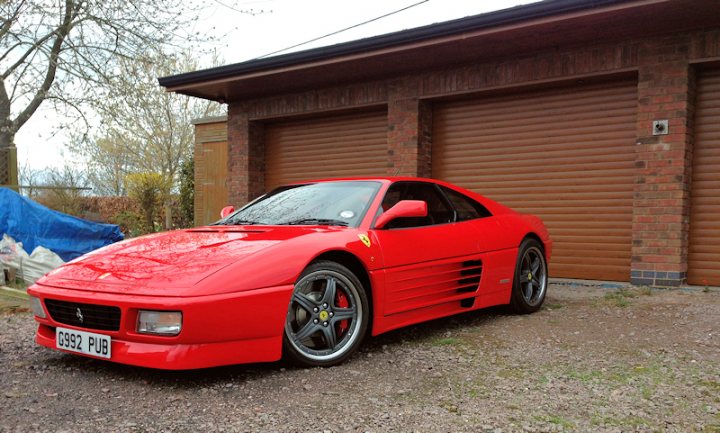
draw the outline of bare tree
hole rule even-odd
[[[79,152],[87,163],[86,170],[88,181],[92,186],[94,195],[115,196],[122,196],[127,195],[126,176],[135,171],[134,164],[136,156],[132,154],[130,149],[136,146],[128,146],[125,137],[118,136],[110,131],[91,141],[82,141],[71,147]]]
[[[194,138],[193,120],[200,117],[218,114],[222,111],[222,106],[217,103],[167,92],[158,86],[157,77],[171,74],[181,70],[191,70],[199,67],[193,53],[170,54],[158,51],[132,60],[118,62],[123,72],[104,89],[106,93],[93,103],[93,108],[100,118],[99,130],[116,138],[120,147],[125,149],[132,160],[132,165],[137,172],[150,172],[159,173],[167,178],[174,184],[181,164],[184,160],[191,157]]]
[[[82,198],[87,195],[87,180],[84,172],[67,165],[61,168],[51,168],[44,173],[46,178],[45,184],[40,190],[35,199],[50,208],[68,214],[82,217],[84,210]]]
[[[105,192],[110,189],[117,194],[124,194],[126,175],[132,173],[157,173],[163,178],[168,190],[161,195],[166,198],[166,226],[171,224],[169,209],[170,190],[177,188],[180,169],[183,162],[193,157],[194,131],[192,121],[198,118],[223,113],[221,104],[167,92],[157,85],[157,77],[171,74],[180,70],[198,69],[197,59],[190,53],[167,54],[156,51],[140,58],[117,62],[123,73],[103,88],[104,93],[92,103],[92,108],[101,121],[93,134],[76,139],[71,146],[72,150],[88,159],[96,190]]]
[[[38,197],[41,188],[36,188],[43,185],[46,177],[42,170],[34,168],[27,161],[18,169],[19,183],[21,185],[20,192],[29,198],[34,199]]]
[[[175,45],[181,41],[197,40],[191,29],[202,5],[178,0],[1,0],[0,5],[0,111],[0,159],[7,153],[1,151],[13,146],[15,134],[36,112],[43,102],[48,101],[68,110],[74,109],[78,116],[83,117],[83,104],[89,100],[97,85],[110,82],[127,71],[117,63],[142,56],[150,49]],[[0,184],[7,183],[8,179],[0,179]],[[0,160],[0,166],[8,163],[4,160]]]

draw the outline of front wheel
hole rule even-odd
[[[283,352],[291,361],[304,366],[332,366],[340,363],[349,357],[360,345],[368,327],[369,315],[368,299],[363,286],[357,277],[346,267],[331,261],[319,261],[310,265],[301,275],[295,285],[287,314],[283,342]]]
[[[548,280],[547,264],[544,253],[544,249],[541,243],[534,239],[528,238],[523,241],[520,246],[517,260],[510,305],[514,312],[522,314],[532,313],[539,310],[545,298],[547,288]]]

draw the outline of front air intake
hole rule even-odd
[[[120,323],[121,311],[118,307],[71,302],[49,299],[45,299],[45,304],[52,319],[56,322],[88,329],[115,331],[119,331]]]

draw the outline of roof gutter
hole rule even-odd
[[[159,85],[168,88],[176,88],[188,85],[227,78],[250,73],[275,69],[343,56],[459,34],[466,32],[489,28],[557,15],[576,12],[613,5],[632,2],[634,0],[546,0],[540,2],[429,25],[324,47],[238,63],[159,78]]]

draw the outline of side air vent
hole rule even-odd
[[[471,308],[474,306],[475,300],[477,298],[473,297],[472,298],[468,298],[460,300],[460,306],[463,308]]]
[[[479,260],[469,260],[462,263],[462,268],[460,273],[463,277],[459,282],[458,292],[464,293],[469,292],[475,292],[478,288],[482,273],[482,262]]]
[[[385,314],[388,315],[416,309],[457,302],[464,308],[473,307],[482,276],[482,262],[476,255],[471,258],[467,257],[443,260],[430,264],[424,263],[390,270],[387,274],[387,285]]]

